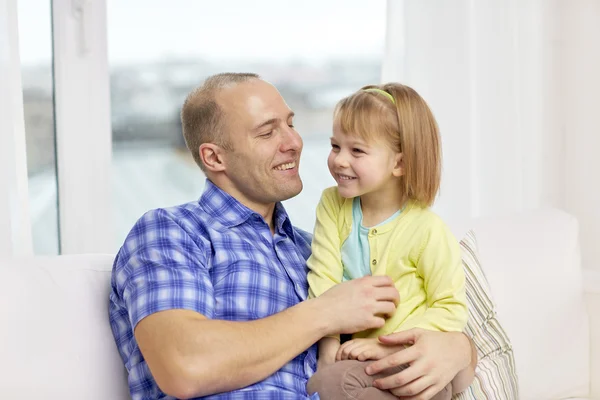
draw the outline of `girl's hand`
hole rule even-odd
[[[336,354],[336,361],[349,360],[356,360],[360,361],[373,360],[378,360],[396,352],[405,347],[404,345],[400,346],[391,346],[382,344],[375,338],[359,339],[361,338],[348,341],[341,345]]]
[[[318,346],[318,358],[317,369],[319,370],[329,365],[334,364],[336,360],[336,356],[337,352],[340,347],[340,343],[339,338],[328,337],[324,337],[319,341]]]

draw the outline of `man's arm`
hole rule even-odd
[[[172,310],[155,313],[141,320],[135,330],[135,336],[141,351],[159,387],[167,394],[179,398],[197,397],[241,388],[262,380],[272,374],[323,336],[339,332],[348,333],[384,326],[384,319],[380,316],[393,313],[398,300],[398,293],[389,277],[366,277],[338,285],[317,298],[306,301],[277,314],[263,319],[246,322],[233,322],[207,319],[197,312],[182,310]]]

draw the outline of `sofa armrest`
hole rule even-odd
[[[590,270],[584,270],[584,290],[586,303],[590,320],[590,352],[591,364],[590,369],[591,391],[591,399],[600,399],[600,271]]]

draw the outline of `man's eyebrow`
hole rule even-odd
[[[279,119],[277,118],[272,118],[268,120],[263,122],[254,128],[252,129],[255,131],[257,131],[266,126],[271,125],[272,125],[278,122]]]
[[[276,124],[279,120],[279,118],[272,118],[270,119],[265,121],[261,123],[252,130],[257,131],[266,126]],[[295,113],[292,111],[291,110],[286,119],[287,120],[293,117],[294,117]]]

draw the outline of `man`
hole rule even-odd
[[[253,74],[220,74],[207,79],[203,85],[188,96],[182,109],[182,124],[186,142],[195,160],[207,176],[206,188],[200,200],[175,207],[150,211],[136,223],[115,259],[110,300],[110,321],[119,351],[129,372],[129,385],[133,399],[194,398],[221,399],[308,399],[305,384],[316,368],[316,342],[326,334],[351,333],[382,326],[386,315],[393,313],[399,300],[397,291],[388,277],[367,277],[338,285],[316,299],[307,300],[306,260],[310,253],[310,235],[292,226],[281,202],[298,194],[303,189],[298,170],[303,141],[293,127],[293,113],[273,86]],[[411,367],[396,375],[375,381],[379,388],[390,388],[395,395],[418,399],[431,397],[447,384],[458,371],[475,366],[470,341],[460,333],[442,333],[414,330],[386,338],[388,345],[398,346],[398,352],[370,366],[369,372],[374,374],[389,366],[411,363]],[[409,349],[401,351],[406,343],[415,343]]]

